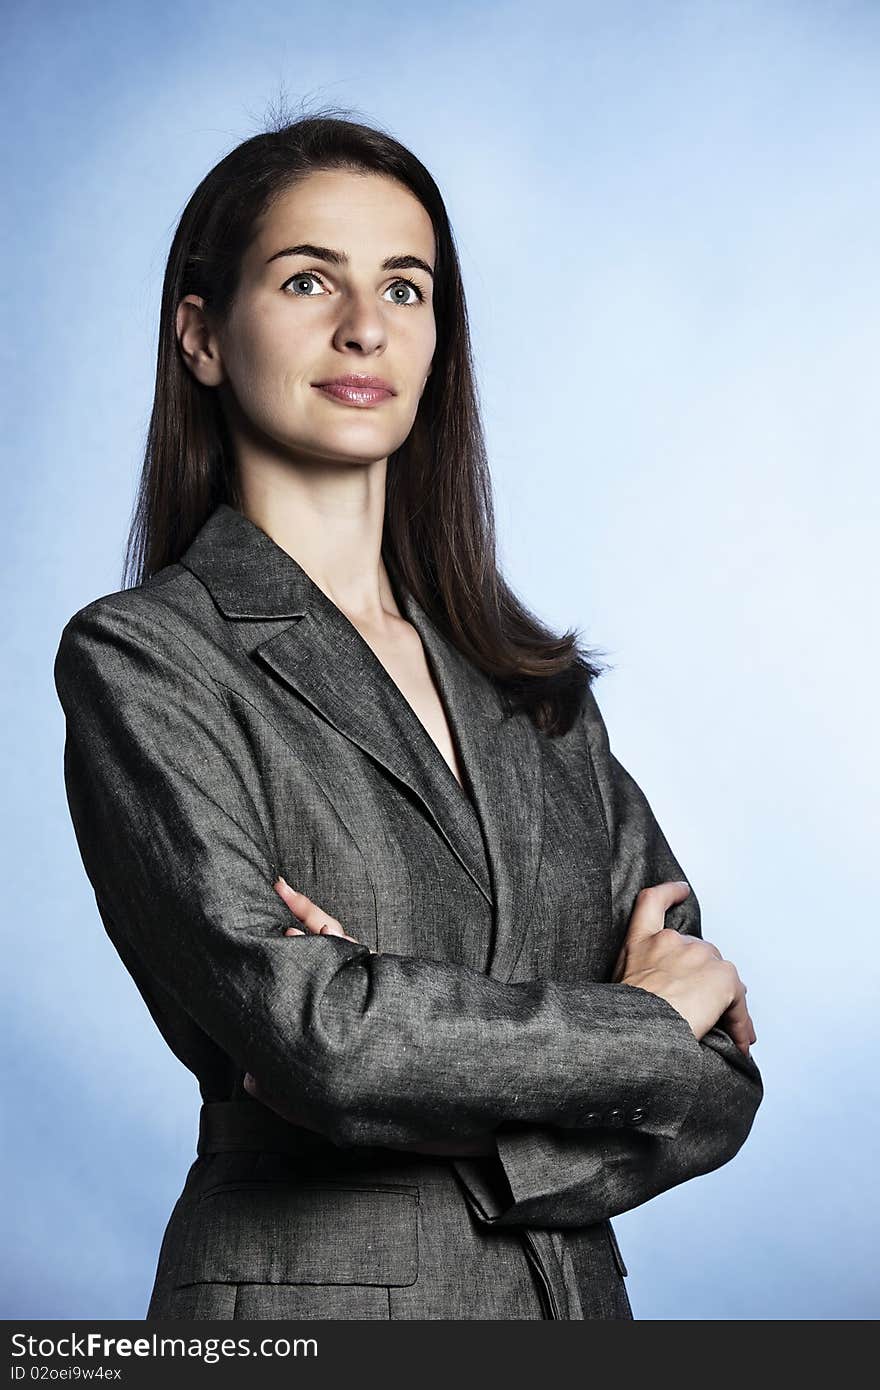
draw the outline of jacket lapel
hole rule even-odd
[[[417,797],[448,844],[485,896],[491,901],[491,887],[474,814],[459,784],[415,713],[366,641],[340,610],[322,595],[335,614],[310,612],[301,621],[256,647],[255,656],[336,728],[379,764],[396,780],[405,784]]]
[[[511,977],[526,938],[543,842],[544,822],[543,762],[534,727],[525,713],[505,716],[493,683],[446,638],[407,591],[400,597],[408,618],[418,630],[430,658],[473,793],[491,873],[495,908],[495,927],[488,969],[491,976],[505,982]]]
[[[495,909],[495,926],[487,973],[500,980],[510,979],[524,941],[541,852],[544,813],[542,765],[537,733],[525,713],[505,716],[494,684],[445,637],[407,590],[398,596],[405,615],[419,633],[456,741],[473,802],[468,798],[411,706],[359,631],[285,550],[240,512],[224,503],[215,508],[180,561],[205,584],[226,619],[235,621],[247,651],[415,795],[460,862]]]

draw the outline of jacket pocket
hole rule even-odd
[[[418,1187],[383,1187],[245,1180],[222,1183],[206,1191],[194,1207],[182,1233],[182,1249],[175,1276],[175,1286],[207,1282],[246,1284],[353,1284],[407,1286],[417,1282],[419,1264]]]

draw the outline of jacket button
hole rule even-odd
[[[638,1107],[631,1112],[630,1117],[630,1122],[637,1124],[644,1120],[646,1111],[642,1107]]]
[[[619,1125],[623,1123],[624,1118],[623,1111],[617,1108],[610,1110],[608,1116],[608,1120],[611,1125]]]
[[[597,1124],[601,1121],[601,1116],[599,1112],[591,1111],[586,1114],[584,1118],[586,1124]]]

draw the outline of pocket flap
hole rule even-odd
[[[361,1187],[272,1181],[224,1183],[202,1195],[182,1232],[183,1251],[176,1273],[176,1285],[201,1282],[260,1283],[344,1283],[404,1286],[415,1283],[418,1275],[418,1188]]]

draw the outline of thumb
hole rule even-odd
[[[627,931],[627,939],[630,943],[656,933],[664,928],[666,911],[686,898],[690,892],[690,886],[684,881],[666,881],[642,890],[638,896],[632,913]]]

